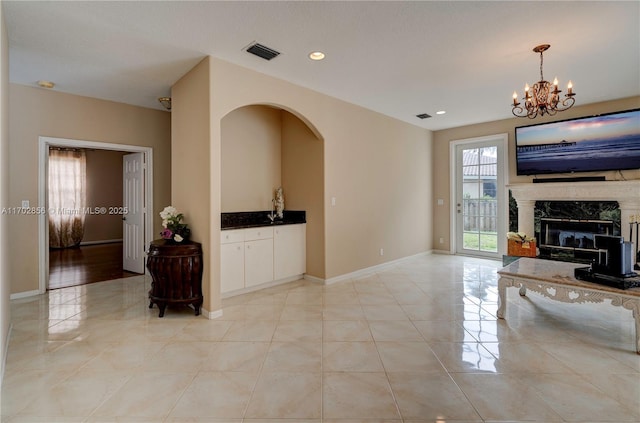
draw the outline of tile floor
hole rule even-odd
[[[147,309],[148,278],[136,277],[53,291],[44,296],[11,301],[13,325],[2,392],[2,422],[167,422],[328,423],[455,422],[640,422],[640,356],[633,351],[634,327],[630,311],[607,304],[569,304],[554,302],[532,293],[521,299],[515,289],[508,289],[507,320],[496,320],[498,262],[454,256],[433,255],[414,259],[364,278],[323,286],[300,281],[225,300],[222,319],[212,320],[194,316],[190,309],[171,309],[159,320],[157,308]]]

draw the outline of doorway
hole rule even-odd
[[[508,223],[506,218],[507,212],[505,175],[507,167],[505,154],[507,142],[507,134],[455,141],[451,144],[452,192],[452,197],[455,201],[455,206],[452,210],[452,228],[453,251],[457,254],[499,259],[505,248]]]
[[[135,247],[139,262],[144,263],[144,248],[153,238],[153,213],[147,213],[147,204],[152,205],[152,180],[152,148],[145,147],[46,137],[39,137],[39,161],[38,204],[49,206],[47,197],[48,153],[51,146],[67,148],[81,148],[91,150],[103,150],[107,152],[121,152],[120,157],[134,156],[139,158],[141,165],[141,194],[139,216],[139,239],[123,238],[112,243],[82,246],[83,251],[69,251],[62,254],[56,251],[52,258],[49,253],[49,241],[48,218],[46,213],[41,214],[38,221],[39,245],[39,292],[44,293],[49,288],[50,274],[50,260],[66,260],[63,264],[71,273],[73,279],[74,274],[85,273],[80,279],[95,282],[97,278],[104,280],[130,276],[130,272],[125,272],[122,267],[118,269],[108,268],[109,263],[124,261],[123,251],[132,251]],[[127,216],[122,211],[128,198],[122,198],[123,207],[112,207],[108,204],[95,205],[87,203],[87,210],[100,214],[117,214],[117,224],[123,225],[123,219]],[[139,271],[144,274],[144,266],[139,266]],[[122,161],[119,171],[123,172]]]

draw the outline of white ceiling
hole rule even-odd
[[[577,105],[640,95],[640,1],[567,2],[515,1],[387,1],[276,2],[152,1],[3,1],[9,37],[11,82],[30,85],[41,79],[54,81],[58,91],[161,109],[156,97],[170,95],[170,87],[207,54],[321,92],[431,130],[436,130],[511,117],[512,92],[539,80],[539,56],[531,50],[537,44],[552,44],[544,56],[544,76],[548,81],[557,76],[565,90],[568,79],[573,81]],[[242,50],[254,40],[282,52],[278,57],[268,62]],[[321,49],[327,57],[318,63],[308,59],[309,52]],[[415,114],[428,113],[434,117],[420,121]],[[445,115],[435,116],[437,110],[447,110]]]

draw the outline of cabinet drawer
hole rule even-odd
[[[258,227],[256,228],[249,228],[244,230],[244,240],[247,241],[255,240],[268,239],[273,238],[273,227]]]
[[[238,242],[243,242],[245,239],[245,234],[243,229],[239,229],[235,230],[229,230],[221,231],[221,244],[224,244]]]

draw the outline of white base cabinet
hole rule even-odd
[[[306,271],[306,224],[299,224],[297,225],[283,225],[274,229],[274,279],[281,279],[296,275],[304,274]]]
[[[244,288],[244,280],[245,276],[244,265],[245,260],[244,247],[244,242],[221,244],[221,292],[228,292]]]
[[[273,227],[263,227],[221,231],[221,294],[237,291],[239,293],[250,288],[271,282],[282,280],[304,274],[306,269],[306,223]]]
[[[244,264],[245,274],[245,287],[249,287],[268,282],[273,280],[273,259],[274,255],[273,244],[273,239],[265,239],[261,240],[245,241],[245,260]]]

